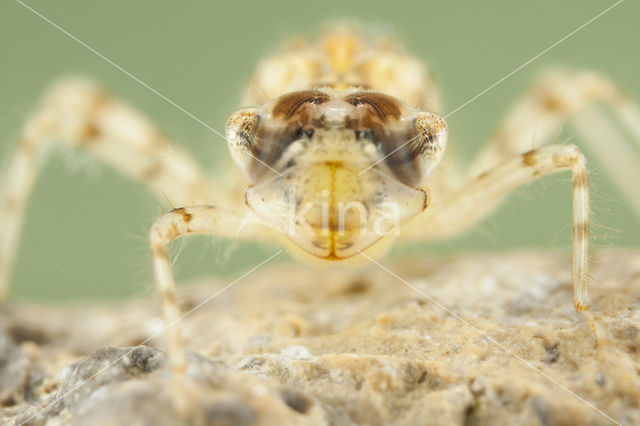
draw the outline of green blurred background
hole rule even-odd
[[[226,2],[111,1],[106,2],[30,0],[26,3],[216,129],[222,130],[228,114],[237,108],[244,85],[257,61],[292,35],[311,34],[325,21],[350,18],[391,30],[408,49],[430,65],[440,85],[447,113],[608,7],[613,1],[438,1],[304,1]],[[169,206],[141,187],[85,156],[56,151],[45,163],[31,200],[15,272],[12,299],[29,300],[112,299],[153,292],[147,237],[148,226]],[[14,1],[6,0],[0,6],[0,44],[2,55],[0,71],[0,160],[6,165],[21,127],[47,86],[61,76],[72,74],[91,77],[145,113],[172,138],[212,170],[229,161],[223,140]],[[470,160],[510,106],[544,68],[557,65],[598,70],[608,75],[633,98],[640,101],[640,56],[638,52],[640,4],[627,0],[450,118],[452,154]],[[570,175],[565,173],[544,179],[514,193],[496,214],[466,235],[453,240],[420,246],[425,255],[551,247],[570,255]],[[206,238],[196,238],[184,243],[174,268],[180,283],[204,276],[236,277],[271,255],[275,248]],[[587,152],[592,173],[595,231],[594,247],[637,246],[640,241],[640,223],[595,158]],[[570,127],[564,129],[561,138],[580,144]],[[401,256],[406,250],[396,250],[391,256]],[[276,262],[291,262],[283,254]]]

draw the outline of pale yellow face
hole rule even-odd
[[[281,96],[261,107],[243,109],[232,115],[227,126],[227,136],[232,156],[242,170],[250,185],[245,194],[247,204],[267,225],[276,229],[309,254],[321,259],[334,260],[347,259],[369,248],[382,238],[398,234],[399,224],[422,212],[427,206],[427,195],[422,187],[440,159],[446,146],[447,128],[442,118],[434,114],[421,112],[389,96],[359,88],[339,90],[327,88],[295,92]]]
[[[321,259],[347,259],[368,248],[383,237],[393,235],[399,223],[421,212],[427,205],[426,193],[406,186],[376,170],[357,176],[361,170],[347,163],[331,162],[319,162],[304,166],[293,167],[259,185],[248,188],[246,192],[246,200],[251,209],[307,252]]]

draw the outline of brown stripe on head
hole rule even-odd
[[[331,99],[328,95],[320,91],[312,90],[308,90],[306,91],[299,91],[280,96],[275,102],[272,109],[272,114],[274,118],[280,118],[286,120],[295,119],[294,114],[301,116],[308,112],[307,109],[309,105],[319,105]]]
[[[379,93],[371,92],[362,92],[352,94],[346,97],[345,101],[356,107],[356,115],[365,116],[373,113],[379,119],[381,123],[385,123],[391,119],[398,120],[401,118],[401,105],[398,100],[390,96]],[[359,112],[358,109],[365,109]]]

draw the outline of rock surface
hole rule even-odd
[[[190,313],[180,324],[190,352],[186,378],[174,381],[166,375],[162,336],[154,336],[162,326],[156,300],[135,300],[115,306],[7,306],[0,312],[0,414],[3,424],[58,425],[171,425],[176,424],[283,425],[294,424],[575,425],[640,424],[640,252],[602,251],[593,260],[593,309],[608,339],[598,344],[588,323],[572,309],[569,260],[554,253],[480,256],[390,263],[388,267],[396,276],[373,265],[365,269],[324,270],[279,266],[252,274]],[[183,289],[180,295],[185,313],[212,296],[223,283],[208,282]],[[178,409],[180,400],[188,409]]]

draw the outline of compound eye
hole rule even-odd
[[[444,118],[436,114],[414,110],[409,114],[404,115],[403,118],[371,130],[371,139],[378,148],[380,159],[375,164],[384,162],[389,171],[394,174],[399,181],[413,188],[422,188],[431,174],[441,160],[446,150],[448,135],[448,129]]]
[[[446,150],[448,138],[448,127],[444,118],[437,114],[426,112],[421,112],[416,115],[415,124],[416,135],[409,145],[412,152],[416,158],[419,169],[420,182],[423,184],[441,160]]]
[[[254,168],[255,158],[256,137],[259,120],[259,115],[257,110],[253,108],[249,108],[236,111],[231,115],[226,124],[225,131],[229,151],[233,159],[242,171],[245,177],[249,180],[252,175],[252,168]]]

